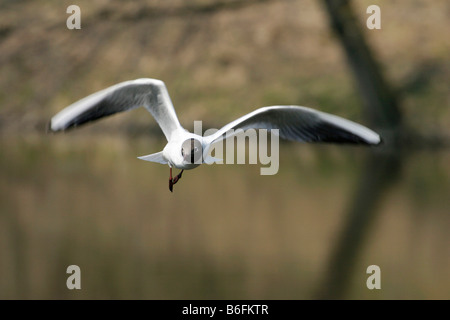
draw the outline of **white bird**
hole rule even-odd
[[[53,117],[49,125],[51,131],[63,131],[106,116],[144,106],[153,116],[163,132],[168,142],[162,151],[141,157],[139,159],[168,165],[170,169],[169,184],[169,190],[173,191],[173,185],[178,182],[184,170],[196,168],[202,163],[208,163],[220,160],[207,156],[212,144],[228,137],[227,131],[240,129],[245,130],[250,128],[259,129],[278,129],[280,137],[289,140],[304,142],[321,142],[375,145],[379,144],[381,140],[379,135],[366,127],[340,117],[300,106],[272,106],[260,108],[239,118],[223,127],[215,133],[204,137],[191,133],[182,127],[178,119],[166,87],[162,81],[154,79],[144,78],[120,83],[93,94],[68,106]],[[172,178],[172,166],[182,170],[178,175]]]

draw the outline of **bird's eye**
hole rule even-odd
[[[181,153],[184,158],[184,149],[182,147],[181,152]]]

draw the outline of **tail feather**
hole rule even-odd
[[[137,158],[139,159],[147,161],[159,163],[163,164],[167,164],[168,162],[168,161],[164,159],[162,150],[161,152],[151,154],[139,157]]]

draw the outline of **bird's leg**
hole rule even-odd
[[[172,167],[170,167],[169,183],[169,189],[172,193],[173,191],[173,186],[174,182],[173,184],[172,173]]]
[[[172,169],[170,166],[169,186],[169,189],[172,193],[173,191],[173,185],[177,183],[182,176],[184,169],[176,176],[173,179],[172,176]]]
[[[173,185],[177,183],[179,180],[180,179],[181,179],[183,171],[185,170],[183,169],[174,179],[173,177],[172,183],[173,181]]]

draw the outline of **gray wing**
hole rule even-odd
[[[363,126],[351,121],[329,114],[304,107],[296,106],[272,106],[258,109],[228,124],[212,135],[206,137],[208,143],[214,143],[233,135],[231,129],[235,130],[240,129],[245,130],[250,128],[259,129],[279,129],[279,134],[281,138],[294,141],[309,142],[319,142],[342,143],[363,144],[376,145],[380,143],[380,136],[373,131]]]
[[[52,118],[49,126],[52,131],[59,131],[82,125],[86,123],[117,113],[143,106],[150,112],[157,122],[168,140],[174,131],[182,128],[179,122],[169,95],[163,82],[155,79],[139,79],[135,80],[123,82],[93,94],[67,107],[61,111]]]

